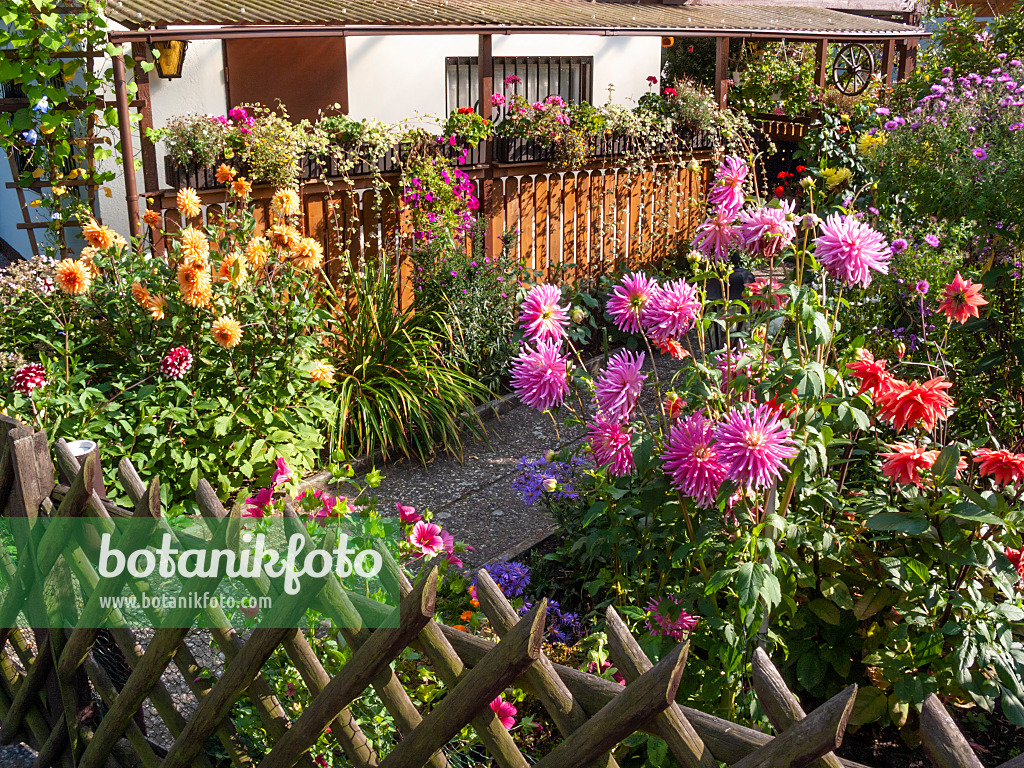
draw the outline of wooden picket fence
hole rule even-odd
[[[736,768],[808,766],[864,768],[836,757],[858,689],[852,685],[807,715],[762,650],[755,653],[753,682],[759,701],[779,734],[774,737],[677,704],[675,698],[688,654],[685,641],[653,665],[612,607],[607,612],[607,631],[612,660],[627,682],[623,685],[551,662],[542,651],[546,600],[521,618],[484,570],[478,573],[477,597],[498,637],[496,642],[442,625],[433,620],[438,574],[428,563],[414,586],[391,560],[385,567],[401,589],[397,629],[340,629],[353,654],[338,675],[329,676],[300,630],[257,627],[243,640],[233,629],[210,630],[226,661],[219,678],[198,662],[185,642],[187,629],[157,629],[144,648],[129,629],[36,630],[34,639],[18,628],[0,632],[0,742],[24,741],[39,751],[34,768],[213,768],[202,747],[215,735],[235,768],[315,766],[309,750],[327,730],[337,749],[354,768],[448,768],[443,748],[464,727],[470,724],[498,768],[527,768],[528,762],[488,704],[512,683],[535,694],[559,730],[562,741],[535,764],[541,768],[615,768],[614,747],[639,729],[662,739],[683,768],[717,768],[720,761]],[[145,483],[127,458],[119,462],[118,479],[135,510],[120,509],[105,498],[95,450],[80,462],[61,439],[51,449],[46,434],[0,416],[0,512],[12,516],[154,517],[161,530],[176,535],[160,516],[159,478]],[[922,739],[937,768],[981,766],[936,697],[929,698],[922,716]],[[422,653],[449,692],[424,716],[417,710],[390,664],[409,645]],[[260,671],[280,646],[301,675],[312,701],[292,721]],[[401,738],[383,758],[369,744],[349,706],[371,687],[393,718]],[[261,760],[248,753],[229,713],[244,694],[254,706],[274,746]],[[9,591],[0,606],[0,618],[12,626],[33,569],[16,566],[1,547],[0,562]],[[314,605],[341,626],[355,627],[353,599],[331,575]],[[199,703],[194,713],[184,716],[161,680],[174,663]],[[147,698],[174,740],[166,749],[148,738],[137,716]],[[206,481],[199,482],[196,499],[204,515],[223,518],[227,513]],[[65,561],[93,592],[105,589],[84,557]],[[44,573],[63,544],[43,536],[35,549]],[[281,585],[262,577],[245,585],[255,597],[283,595]],[[109,636],[121,656],[124,674],[112,675],[109,648],[101,659],[98,639]],[[204,609],[212,626],[229,626],[220,607]],[[103,716],[92,708],[93,693],[104,703]],[[1002,768],[1021,768],[1017,758]],[[393,610],[372,602],[382,613]]]

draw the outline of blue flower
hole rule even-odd
[[[36,145],[38,141],[38,134],[35,129],[30,129],[22,132],[22,136],[26,143],[32,146]]]
[[[48,101],[48,97],[45,95],[43,95],[38,102],[34,105],[33,110],[42,113],[46,113],[50,111],[50,105]]]

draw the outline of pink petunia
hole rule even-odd
[[[241,516],[248,517],[262,518],[266,513],[268,506],[272,503],[273,490],[269,488],[261,488],[254,497],[245,498],[246,509]]]

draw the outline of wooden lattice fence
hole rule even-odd
[[[38,751],[35,768],[213,768],[202,747],[215,735],[235,768],[286,768],[315,765],[308,751],[328,729],[336,749],[356,768],[448,768],[443,746],[469,724],[498,768],[526,768],[528,762],[488,704],[513,682],[536,695],[559,730],[562,741],[535,764],[541,768],[615,767],[614,747],[639,729],[662,739],[683,768],[815,766],[864,768],[835,756],[857,696],[854,684],[807,715],[761,649],[753,659],[755,691],[778,735],[774,737],[677,704],[675,697],[688,658],[686,642],[652,665],[613,608],[607,611],[607,631],[612,660],[625,678],[625,686],[551,662],[542,651],[547,601],[541,600],[521,618],[484,570],[478,573],[477,598],[500,640],[496,642],[445,626],[433,620],[438,572],[428,564],[413,585],[383,550],[386,578],[399,587],[401,602],[397,609],[367,600],[364,606],[331,575],[313,605],[340,627],[360,627],[360,614],[398,612],[397,628],[339,630],[353,653],[338,675],[330,676],[300,630],[277,628],[299,601],[275,600],[269,617],[244,639],[233,629],[210,630],[226,661],[219,678],[201,665],[185,642],[188,629],[157,629],[144,647],[130,629],[89,629],[90,605],[110,589],[83,556],[56,562],[64,545],[43,533],[36,543],[36,561],[44,574],[52,568],[71,568],[89,592],[77,629],[22,631],[16,621],[34,572],[0,549],[0,563],[7,588],[0,615],[0,645],[0,741],[25,741]],[[146,484],[126,458],[118,466],[118,480],[135,509],[121,509],[105,498],[95,450],[79,461],[62,439],[51,448],[45,434],[0,416],[0,513],[16,517],[87,516],[101,521],[130,516],[147,519],[162,532],[178,535],[161,516],[159,478]],[[981,766],[934,695],[922,713],[922,739],[937,768]],[[448,693],[422,716],[390,665],[408,645],[422,652]],[[292,721],[260,671],[279,646],[287,654],[308,689],[312,702]],[[383,758],[371,746],[349,706],[371,687],[394,720],[401,739]],[[230,716],[233,704],[245,694],[253,705],[274,746],[259,762],[248,751]],[[185,718],[162,679],[173,663],[199,702],[195,711]],[[168,749],[148,738],[138,714],[147,698],[174,740]],[[195,499],[209,519],[228,515],[208,483],[200,481]],[[247,581],[246,587],[255,597],[283,595],[282,585],[264,575]],[[190,621],[202,611],[213,627],[230,627],[221,607],[184,609]],[[1020,758],[1001,768],[1022,768]]]

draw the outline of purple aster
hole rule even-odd
[[[815,258],[829,274],[851,286],[859,285],[866,288],[872,281],[871,270],[886,274],[892,253],[882,234],[851,216],[832,213],[821,226],[821,235],[815,239]]]
[[[1009,131],[1016,131],[1024,128],[1024,123],[1017,122],[1019,123],[1014,123],[1009,126]]]
[[[875,114],[880,116],[884,116],[886,117],[890,115],[890,109],[883,107],[879,107],[875,109]]]
[[[656,282],[643,273],[635,273],[624,276],[620,283],[615,286],[607,302],[606,308],[618,328],[627,333],[639,333],[641,329],[642,319],[651,296],[657,287]]]
[[[612,476],[626,476],[632,473],[635,467],[630,441],[631,435],[629,428],[618,423],[607,421],[599,415],[595,422],[589,426],[589,435],[595,463],[599,466],[608,465],[608,473]]]
[[[717,170],[714,185],[708,195],[708,202],[717,208],[717,215],[733,219],[742,207],[744,200],[744,184],[749,174],[749,168],[746,162],[740,158],[733,156],[727,156]]]
[[[766,405],[755,407],[739,406],[731,411],[725,423],[718,426],[714,433],[719,457],[727,466],[726,476],[741,485],[756,489],[765,488],[779,478],[784,460],[795,457],[798,451],[791,438],[791,430],[782,425],[773,409]]]
[[[892,249],[894,253],[900,253],[908,247],[908,243],[904,238],[899,238],[894,240],[892,244]]]
[[[972,151],[972,155],[977,159],[982,160],[987,160],[987,153],[985,149],[981,148],[974,148]]]
[[[567,356],[560,355],[560,345],[555,342],[538,341],[535,349],[524,344],[512,365],[511,380],[512,386],[520,400],[528,406],[544,411],[560,404],[569,390],[567,375],[569,365]]]
[[[697,288],[678,278],[661,286],[654,292],[644,319],[647,332],[654,341],[663,344],[672,339],[678,339],[689,331],[696,320],[701,308],[701,303],[697,295]]]
[[[699,251],[713,256],[718,260],[724,260],[728,255],[729,248],[738,240],[738,233],[732,225],[735,215],[720,212],[714,216],[708,218],[698,226],[692,245]]]
[[[642,371],[644,360],[644,353],[632,353],[624,350],[617,353],[610,358],[607,366],[598,377],[595,384],[595,394],[600,414],[606,419],[616,421],[624,421],[629,418],[640,396],[646,376]]]
[[[780,207],[763,207],[752,210],[741,211],[738,228],[740,242],[752,254],[772,259],[793,242],[796,234],[793,212],[795,208],[795,200],[781,201]]]
[[[520,323],[529,342],[557,341],[566,336],[569,317],[566,309],[559,304],[561,293],[559,287],[549,284],[540,284],[531,289],[521,306]]]
[[[699,413],[678,420],[672,425],[662,457],[664,468],[674,488],[693,499],[702,507],[708,508],[714,505],[720,487],[726,475],[726,466],[720,462],[713,440],[714,424]]]
[[[929,234],[924,237],[925,243],[931,247],[939,247],[940,243],[939,237],[933,234]]]

